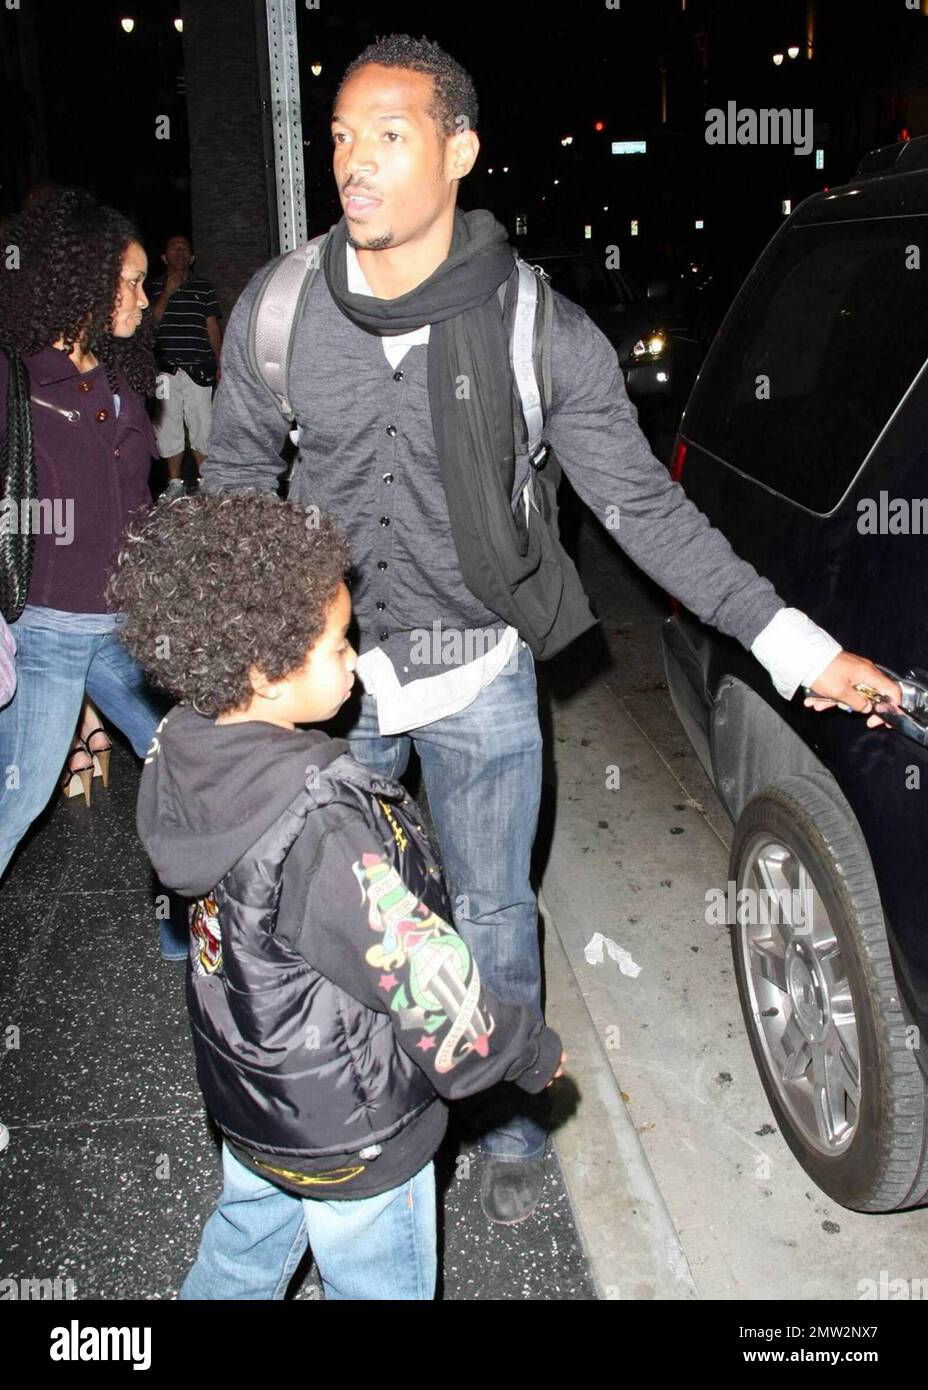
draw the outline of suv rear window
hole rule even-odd
[[[907,269],[913,247],[928,255],[928,216],[911,216],[794,227],[784,238],[771,263],[717,343],[716,355],[695,390],[683,428],[684,435],[749,476],[815,512],[828,512],[838,503],[879,434],[928,356],[928,269]],[[758,377],[769,377],[769,399],[758,399]]]

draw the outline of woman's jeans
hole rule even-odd
[[[17,689],[11,702],[0,711],[0,787],[3,791],[0,818],[0,875],[26,830],[47,804],[62,773],[71,746],[85,694],[126,735],[139,758],[145,757],[162,714],[139,665],[114,634],[88,634],[15,624],[10,628],[16,640]]]
[[[542,773],[542,749],[534,660],[531,649],[520,639],[517,646],[518,662],[509,662],[468,708],[405,734],[380,736],[373,696],[363,694],[359,719],[351,724],[351,712],[326,726],[327,732],[347,739],[357,760],[395,779],[407,768],[411,743],[420,758],[429,807],[436,828],[456,928],[472,950],[484,985],[499,997],[528,1005],[541,1015],[541,971],[536,897],[530,882],[531,853],[538,823]],[[482,1112],[492,1127],[480,1136],[481,1151],[495,1159],[531,1159],[544,1156],[550,1096],[531,1097],[514,1085],[500,1084],[489,1101],[476,1096],[467,1109]]]
[[[431,1161],[410,1180],[381,1195],[351,1200],[302,1199],[279,1188],[242,1165],[223,1144],[224,1187],[217,1206],[205,1225],[198,1256],[179,1293],[180,1300],[281,1300],[307,1247],[311,1247],[327,1300],[433,1300],[437,1268],[436,1201],[434,1171]]]

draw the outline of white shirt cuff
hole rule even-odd
[[[800,686],[813,686],[816,679],[842,650],[841,645],[800,610],[786,607],[780,609],[752,643],[751,652],[768,672],[778,693],[789,701]]]

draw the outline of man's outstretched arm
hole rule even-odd
[[[287,424],[266,387],[254,375],[248,361],[247,338],[252,306],[269,270],[266,265],[253,276],[232,310],[221,350],[221,379],[214,398],[209,449],[201,471],[203,491],[210,493],[226,489],[257,488],[274,492],[287,464],[281,454],[288,435]]]
[[[854,688],[855,683],[869,684],[894,695],[901,694],[871,662],[842,650],[840,644],[799,610],[788,608],[770,582],[736,554],[722,532],[714,528],[651,452],[628,398],[617,355],[606,337],[580,308],[556,295],[552,371],[554,392],[544,431],[574,489],[629,557],[646,573],[705,622],[739,641],[766,667],[779,693],[789,700],[801,685],[813,687],[824,699],[814,702],[816,709],[837,701],[867,712],[871,703]]]

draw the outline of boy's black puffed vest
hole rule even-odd
[[[438,1098],[428,1078],[396,1043],[389,1015],[371,1010],[335,986],[292,948],[315,901],[328,900],[327,921],[332,921],[331,903],[346,902],[349,912],[358,912],[356,882],[319,882],[319,871],[312,875],[309,901],[299,885],[281,895],[284,861],[314,806],[312,833],[327,834],[325,805],[308,777],[307,784],[267,832],[218,884],[212,896],[196,906],[186,987],[199,1080],[209,1112],[231,1139],[268,1154],[313,1158],[356,1151],[391,1137]],[[430,908],[450,922],[452,911],[432,851],[419,824],[415,806],[399,783],[383,778],[342,754],[324,772],[329,799],[336,779],[339,803],[350,797],[370,826],[372,850],[382,849],[407,885]],[[218,908],[219,942],[208,921],[213,904]],[[398,837],[388,817],[401,827]]]

